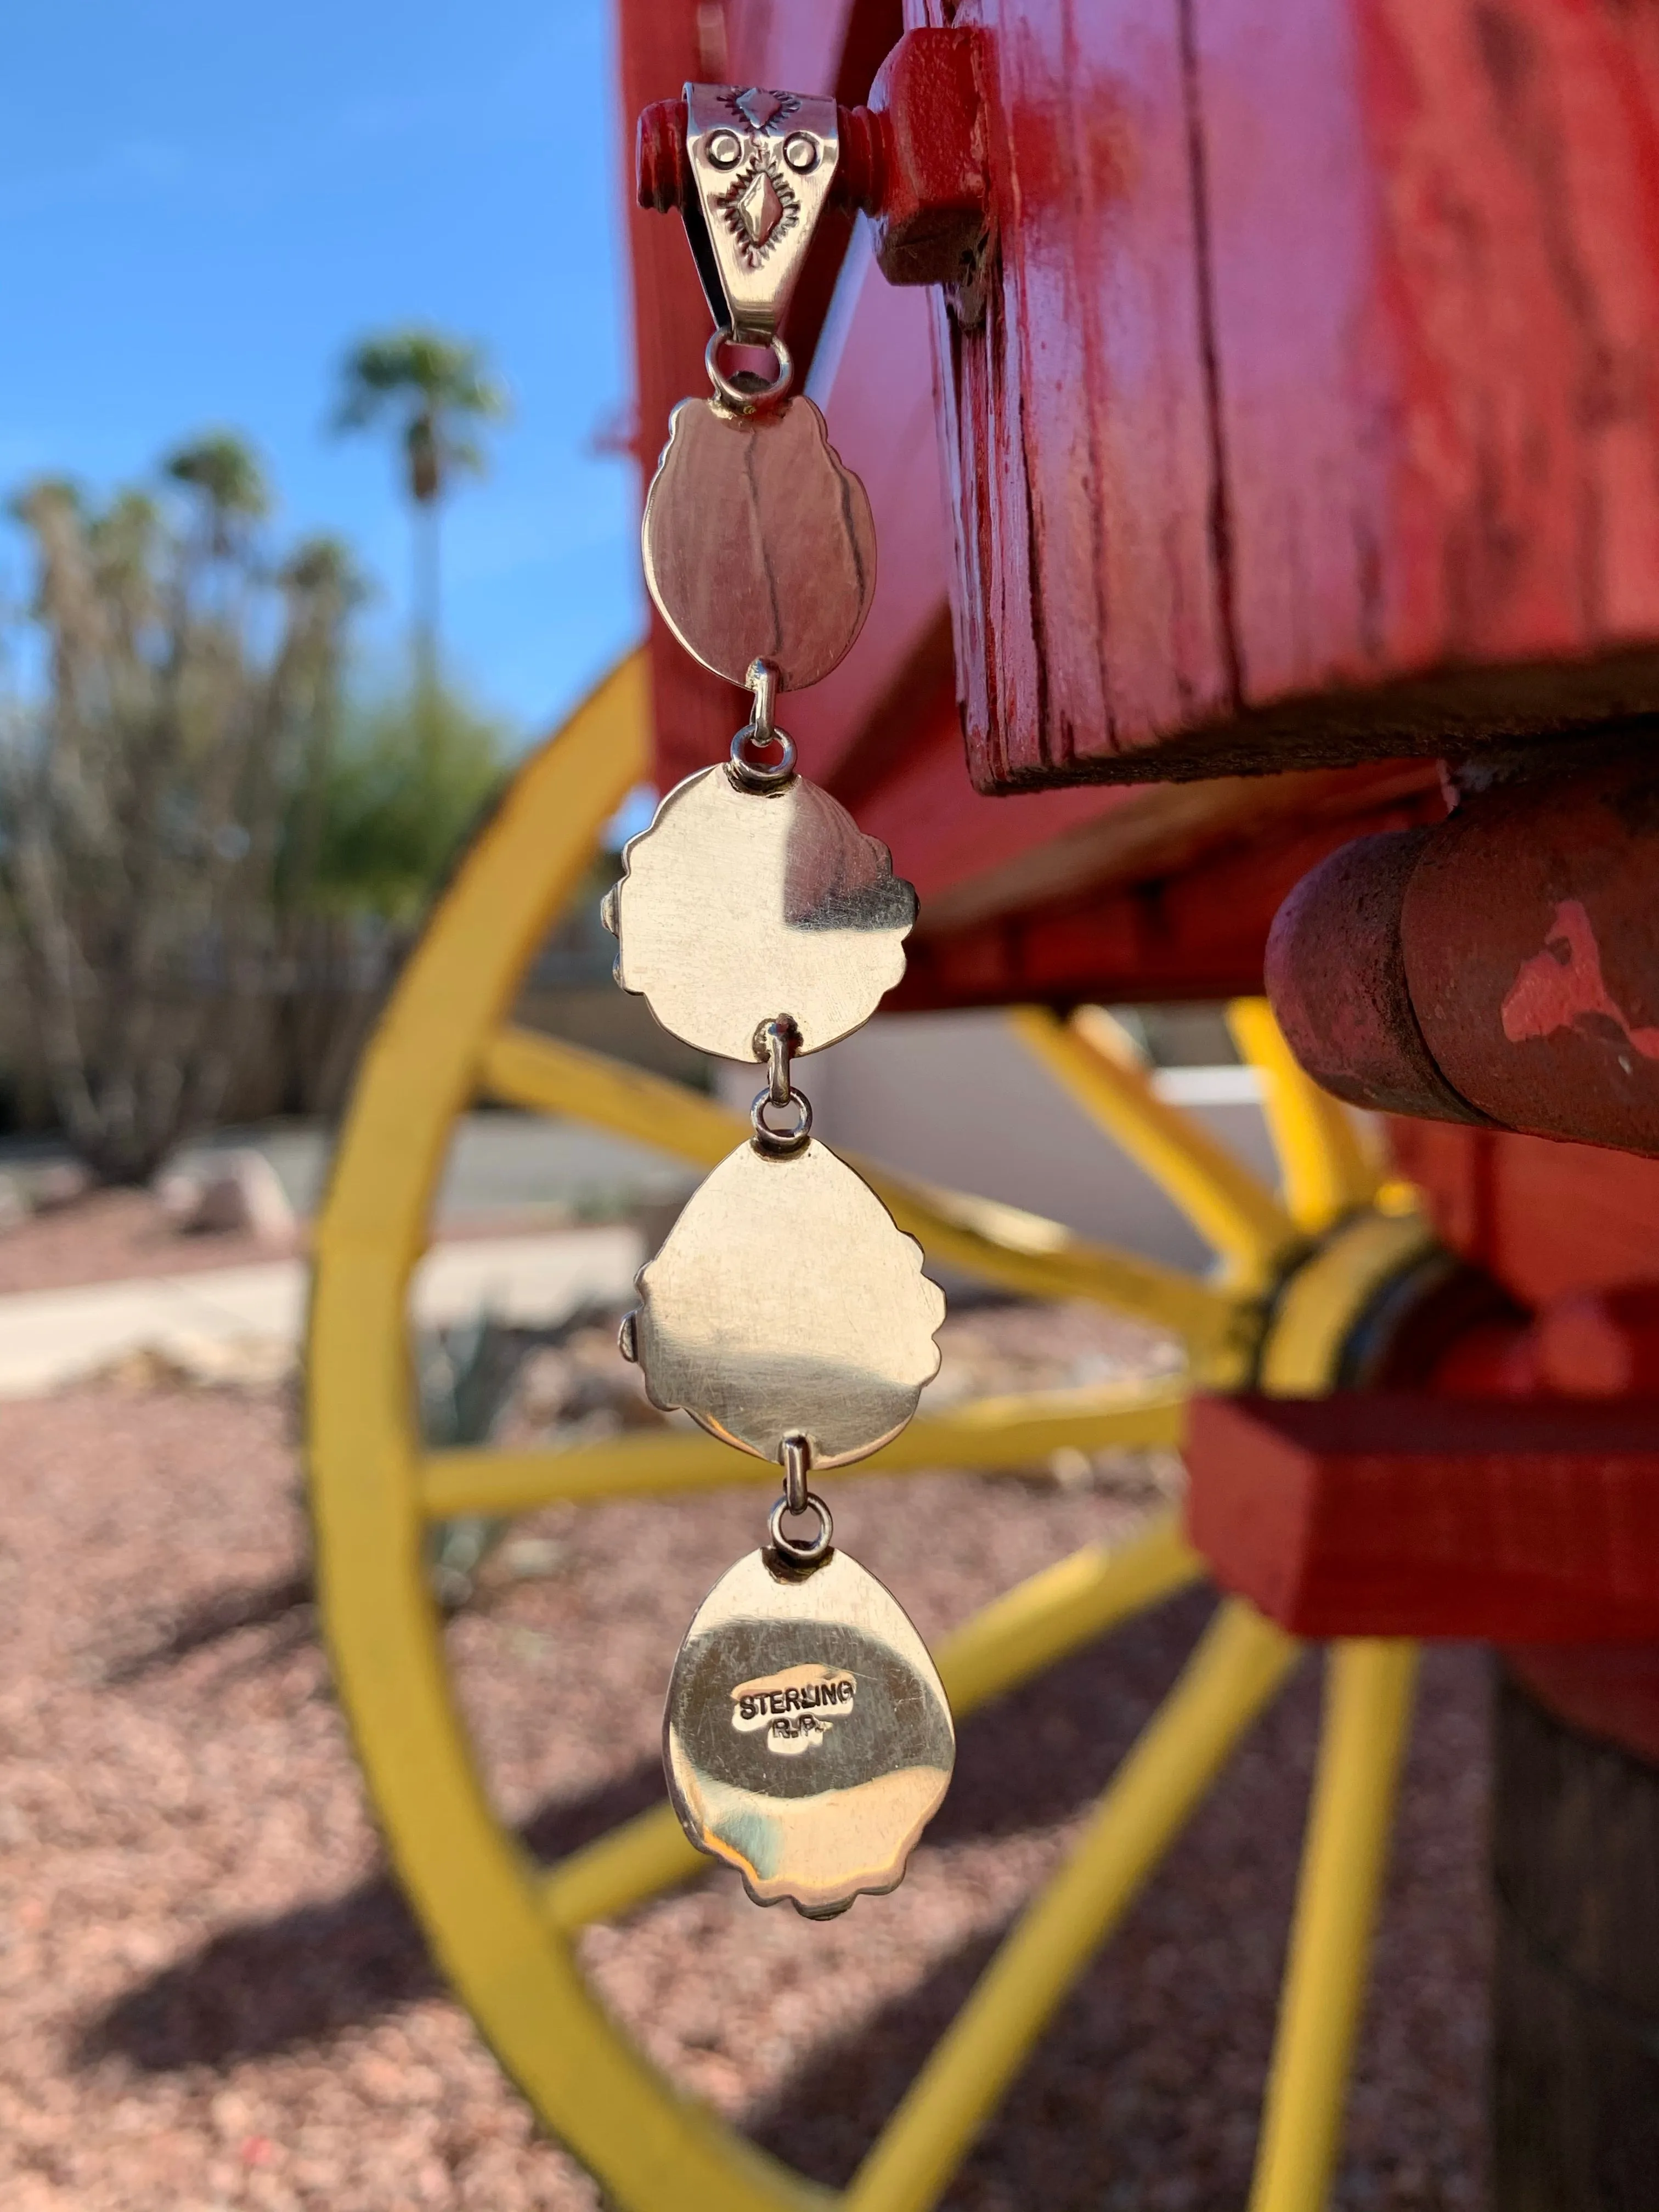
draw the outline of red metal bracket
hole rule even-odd
[[[982,258],[990,222],[983,78],[988,51],[983,33],[969,28],[922,28],[907,33],[888,55],[873,84],[868,106],[838,107],[840,154],[829,204],[864,212],[873,219],[878,263],[889,281],[897,284],[958,283],[972,278]],[[635,167],[639,204],[662,212],[683,208],[689,184],[684,97],[652,103],[639,116]]]

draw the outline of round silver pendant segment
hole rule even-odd
[[[785,1015],[795,1024],[801,1054],[818,1050],[859,1028],[904,974],[903,943],[917,915],[914,887],[894,875],[887,847],[865,833],[832,796],[799,775],[763,793],[741,788],[724,764],[698,772],[666,795],[650,828],[624,848],[624,873],[601,909],[618,941],[616,976],[625,989],[643,995],[660,1025],[697,1049],[738,1060],[755,1059],[759,1026]]]

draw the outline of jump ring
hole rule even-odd
[[[810,1446],[805,1435],[795,1433],[784,1437],[781,1456],[784,1471],[784,1504],[790,1515],[799,1516],[807,1513],[809,1493],[807,1479],[810,1462]]]
[[[829,1555],[833,1545],[833,1522],[830,1509],[822,1498],[809,1491],[805,1498],[805,1510],[817,1516],[820,1524],[817,1535],[800,1541],[785,1535],[781,1526],[789,1502],[781,1496],[776,1502],[769,1518],[769,1530],[774,1551],[790,1565],[817,1566]]]
[[[768,1093],[769,1104],[780,1112],[789,1105],[793,1092],[791,1069],[793,1058],[800,1043],[799,1030],[787,1014],[763,1024],[756,1037],[757,1056],[766,1060],[768,1070]]]
[[[763,1118],[772,1102],[769,1087],[757,1093],[751,1106],[750,1115],[754,1145],[762,1153],[773,1157],[787,1157],[803,1149],[810,1139],[812,1122],[811,1102],[800,1092],[791,1091],[788,1102],[794,1110],[795,1126],[792,1130],[774,1130]]]
[[[726,328],[714,331],[705,349],[705,364],[719,398],[733,411],[750,415],[780,404],[793,384],[793,367],[792,357],[782,340],[774,334],[752,338]],[[750,372],[742,372],[738,379],[727,375],[719,364],[718,355],[724,346],[737,343],[763,345],[770,350],[776,363],[776,374],[769,383],[760,384]]]
[[[784,731],[775,729],[770,732],[770,744],[778,750],[776,763],[766,763],[756,760],[749,749],[758,741],[753,724],[746,724],[732,738],[730,755],[731,772],[746,787],[759,791],[769,791],[787,786],[794,775],[797,755],[794,743]]]
[[[775,720],[775,703],[779,681],[779,671],[776,663],[763,658],[757,658],[750,664],[744,680],[754,695],[755,703],[747,728],[752,734],[752,743],[768,747],[776,743]]]

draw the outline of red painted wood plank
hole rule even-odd
[[[1125,887],[1046,902],[1030,893],[1016,908],[943,928],[925,920],[910,941],[906,978],[890,1002],[896,1006],[988,1005],[1026,1000],[1066,1006],[1081,1001],[1222,999],[1260,991],[1265,942],[1274,912],[1291,883],[1345,834],[1337,823],[1303,825],[1293,818],[1231,838],[1218,832],[1216,848],[1165,876],[1151,875]]]
[[[858,0],[813,0],[813,5],[780,4],[780,0],[727,0],[722,10],[728,58],[720,80],[820,94],[836,93],[842,53]]]
[[[987,788],[1038,780],[1221,707],[1230,695],[1209,537],[1210,465],[1178,9],[1175,0],[1050,1],[987,0],[952,11],[956,23],[981,22],[994,38],[998,90],[992,130],[1000,249],[982,324],[966,328],[946,300],[935,301],[936,330],[957,532],[956,608],[961,690],[975,779]]]
[[[1079,787],[1004,797],[989,805],[971,789],[963,767],[955,702],[943,690],[915,714],[903,741],[872,781],[836,790],[857,809],[862,826],[887,842],[922,899],[922,933],[953,931],[1066,898],[1086,900],[1136,881],[1162,881],[1231,842],[1309,836],[1307,866],[1346,836],[1440,818],[1444,811],[1437,775],[1423,763],[1394,763],[1287,776],[1127,788]],[[1259,983],[1260,958],[1253,953],[1253,973]]]
[[[1570,1293],[1659,1279],[1659,1161],[1544,1139],[1421,1121],[1390,1121],[1390,1146],[1401,1171],[1425,1192],[1437,1233],[1455,1250],[1495,1277],[1524,1305],[1537,1308]]]
[[[1323,1400],[1199,1399],[1193,1408],[1188,1443],[1188,1531],[1224,1589],[1246,1596],[1291,1632],[1309,1636],[1395,1635],[1534,1644],[1638,1641],[1659,1638],[1659,1401],[1460,1401],[1345,1393]]]
[[[876,592],[866,627],[844,663],[824,681],[785,700],[779,716],[797,742],[806,773],[831,785],[869,724],[905,685],[907,673],[948,617],[949,540],[935,416],[927,306],[921,292],[891,287],[882,277],[869,251],[867,226],[860,227],[843,269],[807,390],[826,416],[832,443],[869,492],[877,535]],[[881,769],[897,767],[924,732],[909,724],[884,743]],[[957,780],[967,788],[953,702],[948,702]]]
[[[965,332],[939,309],[959,532],[958,630],[972,769],[981,786],[1229,771],[1408,753],[1597,724],[1659,702],[1659,18],[1570,0],[1130,0],[1089,8],[1054,0],[984,0],[1000,75],[993,179],[1002,254],[983,331]]]

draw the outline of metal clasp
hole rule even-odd
[[[765,344],[775,340],[829,194],[841,151],[836,101],[755,87],[686,85],[687,157],[694,189],[684,198],[683,211],[696,264],[718,330],[737,340]]]

